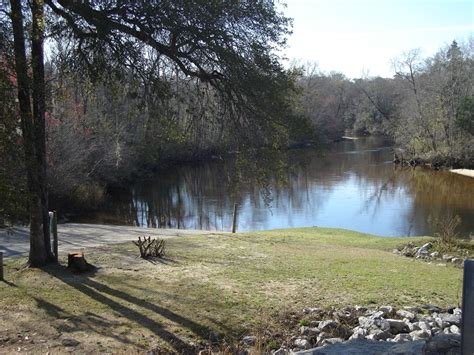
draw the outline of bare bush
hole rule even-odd
[[[435,231],[434,235],[437,239],[437,244],[444,248],[449,249],[455,247],[458,243],[459,233],[458,235],[457,229],[461,223],[461,217],[457,215],[453,216],[449,214],[448,215],[431,220],[431,222]]]
[[[165,239],[151,239],[150,235],[148,238],[144,235],[143,240],[140,236],[137,241],[132,242],[139,248],[141,258],[146,259],[150,257],[156,257],[160,258],[164,257],[165,253]]]

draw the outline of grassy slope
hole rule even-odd
[[[141,348],[146,349],[155,343],[168,348],[182,349],[185,345],[182,341],[206,339],[211,331],[216,331],[230,338],[238,338],[243,334],[255,332],[262,323],[278,323],[278,315],[308,307],[384,304],[401,305],[416,305],[431,303],[443,306],[460,304],[462,270],[451,266],[442,266],[400,257],[390,252],[393,248],[410,240],[421,242],[424,238],[381,238],[344,230],[311,228],[219,236],[181,237],[167,241],[169,261],[155,264],[136,258],[137,250],[131,243],[86,251],[87,260],[99,268],[96,273],[89,275],[72,275],[63,268],[51,267],[44,270],[18,269],[24,259],[7,260],[6,275],[13,284],[0,284],[0,309],[6,310],[4,319],[0,319],[0,340],[2,332],[25,330],[37,333],[36,337],[47,337],[57,339],[51,345],[59,344],[65,334],[81,341],[82,350]],[[32,326],[38,319],[45,319],[40,328]]]

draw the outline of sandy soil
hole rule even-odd
[[[450,172],[466,176],[474,178],[474,170],[472,169],[451,169]]]
[[[152,229],[129,226],[121,226],[90,224],[78,224],[68,223],[58,225],[59,250],[66,252],[79,250],[83,248],[94,247],[135,240],[140,236],[148,236],[164,238],[193,235],[206,235],[213,234],[214,232],[195,230],[165,229]],[[6,229],[0,229],[0,249],[6,257],[27,254],[29,250],[29,232],[27,227],[15,227]],[[220,236],[227,232],[219,232]]]

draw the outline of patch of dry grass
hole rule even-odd
[[[0,341],[0,352],[19,348],[37,351],[62,350],[68,343],[66,338],[73,338],[81,343],[73,348],[80,352],[147,350],[152,348],[173,351],[194,350],[206,346],[210,340],[223,339],[230,345],[236,344],[243,335],[260,333],[262,328],[276,330],[283,322],[281,315],[307,307],[389,304],[402,306],[429,303],[445,306],[460,304],[462,270],[457,268],[418,261],[392,254],[391,249],[414,239],[418,244],[427,238],[381,238],[348,231],[331,229],[307,228],[232,235],[216,235],[181,237],[167,240],[167,259],[153,263],[139,258],[133,243],[86,250],[86,259],[98,268],[95,273],[75,276],[63,267],[52,266],[41,270],[20,268],[25,259],[8,259],[6,275],[11,284],[0,283],[0,307],[3,311],[0,320],[0,338],[9,337],[8,341]]]

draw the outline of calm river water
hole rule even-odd
[[[242,184],[231,193],[229,186],[229,178],[233,173],[233,166],[230,162],[216,161],[174,168],[131,186],[128,190],[112,193],[101,212],[75,217],[75,221],[95,223],[126,224],[150,227],[219,230],[229,230],[231,226],[233,205],[238,202],[238,231],[247,231],[294,227],[320,226],[342,228],[386,236],[433,235],[432,221],[444,215],[458,215],[463,219],[459,230],[462,235],[474,234],[474,179],[442,171],[434,171],[419,167],[415,169],[397,167],[392,164],[393,147],[384,140],[374,137],[335,143],[330,150],[323,152],[307,149],[289,151],[290,167],[286,184],[277,183],[275,178],[270,184],[271,191],[270,202],[266,201],[256,183]]]

